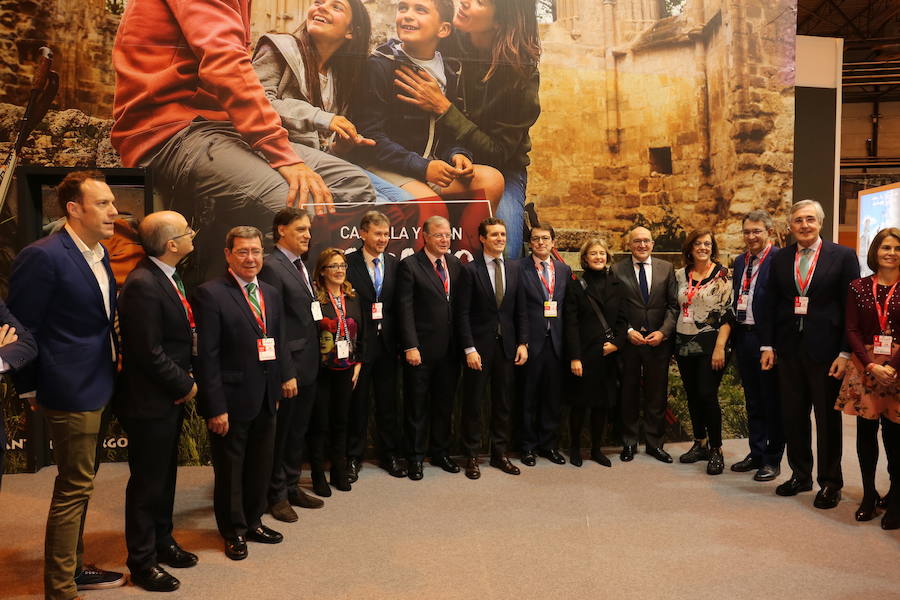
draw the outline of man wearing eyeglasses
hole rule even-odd
[[[172,536],[173,526],[172,517],[176,484],[178,443],[186,404],[196,396],[197,388],[192,372],[192,361],[196,351],[196,322],[180,276],[176,269],[179,262],[193,251],[193,232],[182,215],[171,210],[149,214],[137,228],[146,257],[128,276],[119,295],[119,320],[122,338],[123,368],[112,407],[129,438],[129,461],[130,475],[125,497],[125,535],[132,582],[149,591],[173,591],[179,587],[180,581],[160,567],[160,562],[176,568],[193,567],[198,561],[197,555],[183,550]]]
[[[424,248],[401,261],[398,271],[397,303],[400,320],[401,348],[404,353],[404,406],[408,454],[408,478],[421,481],[423,474],[423,462],[427,449],[432,464],[450,473],[459,473],[460,467],[450,456],[452,414],[462,352],[455,330],[458,295],[467,288],[464,279],[467,275],[459,259],[449,253],[452,235],[449,220],[440,216],[432,216],[425,220],[423,226]]]
[[[613,272],[625,283],[624,304],[628,323],[628,342],[622,350],[623,367],[621,413],[623,448],[619,458],[624,462],[633,460],[638,441],[640,423],[643,423],[647,454],[664,463],[672,463],[672,457],[663,449],[665,429],[664,417],[667,404],[668,373],[678,309],[676,280],[672,263],[651,256],[654,244],[650,230],[642,226],[635,226],[627,233],[626,244],[632,256],[613,265]],[[643,421],[639,416],[643,407]]]

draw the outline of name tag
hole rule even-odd
[[[882,335],[876,335],[874,338],[874,353],[877,355],[885,355],[890,356],[891,354],[893,340],[892,336]]]
[[[274,338],[261,338],[257,340],[259,360],[262,361],[268,361],[276,359],[275,341]]]
[[[809,298],[802,296],[796,296],[794,303],[794,315],[804,315],[808,314],[808,308]]]
[[[338,340],[336,343],[336,351],[338,359],[348,359],[350,354],[350,344],[348,340]]]
[[[737,310],[741,310],[744,311],[748,310],[749,306],[749,294],[740,294],[737,300]]]
[[[383,320],[383,302],[376,302],[372,304],[372,320]]]
[[[544,301],[544,317],[554,317],[554,318],[558,316],[557,301],[551,301]]]
[[[191,355],[195,357],[199,355],[198,350],[198,338],[196,329],[191,329]]]
[[[681,319],[683,323],[692,324],[694,323],[693,308],[689,305],[686,304],[682,306]]]
[[[318,321],[323,319],[322,309],[320,303],[317,301],[313,301],[310,307],[313,320]]]

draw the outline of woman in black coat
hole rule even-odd
[[[591,239],[581,247],[580,260],[584,273],[577,283],[568,285],[565,303],[566,350],[570,363],[571,374],[567,379],[567,397],[571,405],[569,421],[571,446],[570,463],[576,466],[582,466],[580,438],[588,408],[591,414],[591,458],[603,466],[611,467],[611,462],[600,450],[610,408],[614,407],[618,391],[619,370],[617,357],[619,349],[626,343],[627,323],[622,305],[623,285],[611,271],[611,255],[606,243],[599,239]]]

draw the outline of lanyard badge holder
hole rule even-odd
[[[875,355],[890,356],[892,352],[893,338],[889,322],[889,306],[898,284],[895,282],[888,292],[883,308],[878,301],[877,294],[877,279],[873,274],[872,279],[872,292],[881,334],[874,336],[874,343],[873,350]]]

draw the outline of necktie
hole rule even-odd
[[[255,283],[251,282],[245,285],[247,291],[249,300],[251,304],[255,310],[257,316],[261,316],[262,314],[261,308],[256,293],[257,287]]]
[[[313,292],[305,266],[301,258],[297,258],[293,263],[298,270],[301,274],[303,280],[311,296],[315,296]]]
[[[550,277],[548,265],[547,261],[541,261],[541,268],[542,276],[544,280],[544,287],[545,299],[549,301],[551,299],[550,294],[549,285],[550,287]]]
[[[376,296],[376,298],[380,298],[383,282],[383,276],[381,272],[379,264],[381,259],[376,257],[372,259],[373,264],[374,276],[374,285]]]
[[[648,282],[645,269],[645,262],[640,262],[639,265],[639,284],[642,297],[645,304],[649,304],[650,295]]]
[[[812,250],[811,248],[805,248],[801,250],[801,255],[799,263],[800,274],[801,276],[801,281],[805,281],[809,272]]]
[[[445,292],[447,292],[448,288],[448,281],[446,271],[440,258],[435,261],[435,268],[444,286]]]
[[[177,271],[172,275],[172,278],[175,283],[177,288],[183,297],[186,297],[185,289],[182,278]]]
[[[493,260],[494,266],[495,297],[498,308],[499,308],[503,300],[504,295],[503,270],[502,259],[497,258]]]

